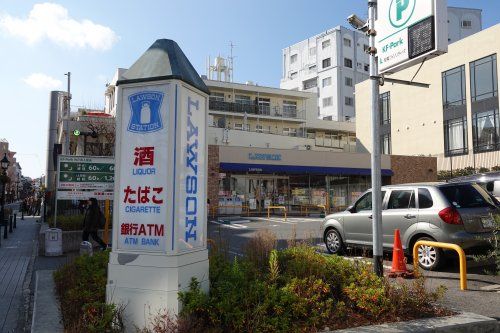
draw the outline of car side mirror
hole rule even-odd
[[[356,210],[354,206],[350,206],[347,208],[347,212],[348,211],[351,213],[356,213]]]

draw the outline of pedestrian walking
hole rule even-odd
[[[91,197],[88,201],[88,205],[85,214],[83,224],[83,228],[82,241],[89,241],[89,234],[100,246],[101,250],[104,250],[108,247],[98,235],[98,229],[103,225],[104,217],[103,213],[101,212],[96,199]]]

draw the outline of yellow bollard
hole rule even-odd
[[[419,267],[418,260],[418,247],[423,245],[454,250],[458,253],[459,257],[460,275],[460,290],[467,290],[467,281],[466,260],[465,253],[461,247],[455,244],[447,243],[436,242],[423,240],[419,240],[414,244],[413,251],[413,260],[414,270],[415,276],[418,276],[418,271]]]

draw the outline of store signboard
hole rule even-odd
[[[58,159],[58,189],[81,189],[107,189],[112,190],[114,183],[114,159],[107,157],[83,156],[76,156],[60,155]]]
[[[378,0],[378,18],[375,23],[376,37],[376,45],[379,69],[379,73],[393,73],[447,52],[448,44],[447,0]]]
[[[169,105],[172,99],[169,84],[132,87],[123,88],[120,100],[122,111],[118,121],[117,142],[119,146],[117,158],[120,167],[117,176],[116,197],[115,206],[119,206],[115,213],[114,229],[118,232],[117,249],[150,252],[166,252],[168,231],[167,226],[168,216],[166,194],[173,189],[167,187],[168,171],[168,165],[171,161],[168,155],[168,147],[170,143],[168,115],[171,109]]]
[[[117,233],[116,238],[117,249],[128,252],[173,254],[198,250],[206,246],[206,139],[206,97],[180,83],[151,83],[140,86],[124,86],[119,97],[122,107],[122,111],[117,120],[117,162],[120,166],[115,187],[116,196],[113,222]]]

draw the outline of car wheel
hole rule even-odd
[[[418,246],[418,258],[419,266],[425,270],[436,270],[440,266],[443,255],[442,250],[439,248],[434,247],[425,245]],[[426,237],[422,237],[417,240],[436,241],[432,239],[427,237]]]
[[[325,234],[325,239],[324,237],[326,247],[329,253],[334,254],[341,254],[343,251],[344,246],[343,245],[342,239],[340,235],[337,230],[333,229],[329,229]]]

